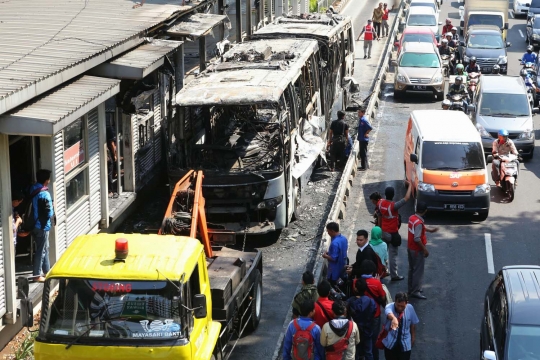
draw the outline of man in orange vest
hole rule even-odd
[[[425,226],[423,217],[427,211],[427,204],[423,202],[419,201],[416,206],[416,213],[410,216],[408,224],[408,261],[409,265],[408,280],[408,293],[413,297],[420,299],[427,299],[427,297],[422,294],[423,290],[422,287],[424,272],[425,258],[429,257],[429,252],[427,249],[427,241],[426,232],[434,233],[438,231],[438,227],[431,228]]]
[[[379,42],[379,38],[372,25],[372,20],[368,18],[368,22],[366,26],[364,26],[362,30],[357,39],[357,41],[360,41],[360,37],[364,34],[364,59],[369,58],[371,58],[371,51],[373,39],[376,38]]]

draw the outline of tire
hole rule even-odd
[[[257,328],[259,324],[261,319],[262,307],[263,294],[262,281],[262,276],[259,270],[255,269],[254,271],[256,272],[253,287],[251,294],[252,298],[254,299],[250,306],[249,313],[250,311],[251,316],[246,328],[247,332],[253,332]]]
[[[480,221],[484,221],[488,218],[489,212],[489,210],[484,211],[478,212],[478,220]]]
[[[302,202],[302,193],[299,181],[298,179],[294,179],[293,191],[293,195],[294,209],[292,217],[293,217],[293,220],[298,220],[302,212],[301,208]]]
[[[402,93],[396,90],[394,90],[394,99],[401,99],[402,95]]]
[[[436,93],[435,97],[436,97],[437,100],[444,100],[444,92],[445,91]]]
[[[515,184],[509,184],[506,186],[509,186],[508,193],[509,191],[509,202],[512,202],[514,200],[515,192]]]

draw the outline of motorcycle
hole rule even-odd
[[[518,161],[519,157],[513,154],[506,155],[499,155],[500,167],[499,171],[500,175],[500,185],[502,190],[509,197],[509,202],[513,201],[515,194],[516,183],[519,173],[519,163]]]
[[[466,96],[461,94],[455,94],[453,95],[447,94],[447,98],[451,101],[451,106],[450,104],[449,110],[455,110],[462,111],[467,114],[467,108],[465,104],[464,99]]]
[[[479,80],[481,74],[479,73],[473,72],[468,74],[468,81],[467,85],[469,94],[470,99],[474,99],[474,96]]]
[[[443,76],[447,78],[449,77],[450,73],[450,64],[454,62],[455,55],[452,53],[451,55],[445,54],[441,55],[442,64],[443,72]]]

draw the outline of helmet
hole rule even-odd
[[[527,45],[527,53],[530,53],[528,54],[532,53],[533,49],[533,46],[529,45],[528,47]]]
[[[445,99],[444,101],[443,99],[442,105],[441,103],[442,108],[449,107],[451,106],[451,101],[447,99]]]
[[[451,19],[449,18],[446,19],[446,24],[449,25],[451,25]]]
[[[495,64],[492,69],[492,73],[494,74],[498,74],[500,71],[500,66],[496,64]]]
[[[498,136],[503,136],[508,137],[509,135],[508,131],[504,129],[502,129],[498,131]]]
[[[448,40],[446,39],[442,39],[441,42],[441,44],[447,45],[448,44]]]
[[[461,76],[457,76],[455,79],[455,81],[456,85],[459,81],[459,85],[462,83],[463,79],[463,77]]]
[[[453,34],[451,32],[447,32],[445,35],[445,37],[453,37]]]
[[[471,64],[472,63],[475,63],[477,60],[478,59],[474,56],[473,55],[470,59]]]
[[[451,31],[457,31],[457,28],[456,27],[452,27]]]
[[[520,72],[520,76],[522,76],[524,78],[528,76],[528,71],[526,69],[522,69]]]
[[[464,65],[460,63],[456,65],[456,70],[464,70]]]

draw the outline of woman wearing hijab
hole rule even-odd
[[[387,245],[382,239],[382,229],[378,226],[372,227],[371,234],[370,245],[374,251],[379,257],[383,265],[387,266],[388,252]]]

